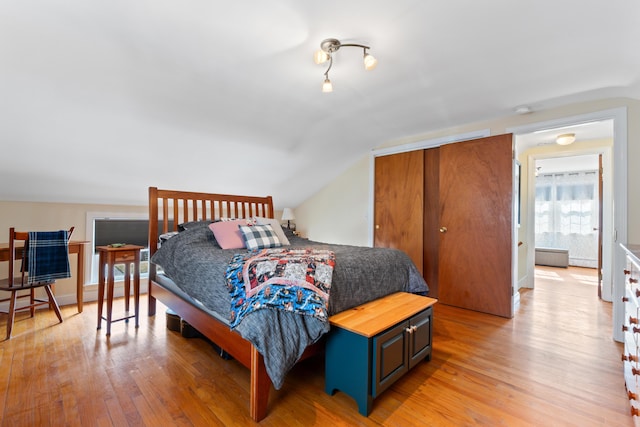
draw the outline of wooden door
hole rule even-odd
[[[439,234],[440,220],[439,181],[440,160],[439,157],[439,147],[424,150],[424,230],[423,245],[424,249],[423,266],[423,276],[429,287],[429,296],[435,298],[439,298],[439,255],[440,233]]]
[[[603,277],[602,271],[603,267],[603,259],[603,177],[602,154],[599,155],[598,180],[598,227],[597,231],[598,237],[598,264],[597,268],[598,276],[598,284],[597,289],[599,299],[602,295]]]
[[[424,174],[423,155],[422,151],[413,151],[398,154],[376,157],[375,161],[374,192],[374,246],[400,249],[407,253],[422,274],[423,268],[423,186]]]
[[[469,141],[440,146],[439,185],[439,196],[441,212],[439,258],[439,301],[445,304],[506,317],[512,317],[512,283],[513,163],[512,134],[508,134]]]

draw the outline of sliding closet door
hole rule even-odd
[[[512,150],[512,134],[469,141],[440,146],[439,185],[439,196],[441,212],[439,234],[439,299],[441,303],[506,317],[512,317],[512,199],[513,195]]]
[[[422,274],[423,248],[422,242],[423,230],[423,154],[421,150],[384,156],[376,157],[375,166],[374,242],[374,246],[400,249],[407,253]]]
[[[440,235],[439,231],[440,223],[439,179],[440,161],[439,153],[440,147],[424,149],[424,236],[423,240],[424,252],[423,263],[424,267],[423,276],[429,287],[429,296],[435,298],[439,298],[439,253]]]

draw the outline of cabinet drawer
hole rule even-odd
[[[408,371],[407,359],[408,343],[405,331],[408,328],[409,322],[404,322],[393,327],[387,331],[375,337],[373,341],[374,353],[374,358],[372,366],[374,370],[372,396],[375,397]]]
[[[413,331],[408,335],[409,345],[409,354],[410,358],[409,363],[409,370],[418,363],[431,355],[432,331],[431,321],[432,315],[432,309],[430,308],[411,318],[409,327]]]
[[[640,310],[638,306],[637,299],[632,294],[628,285],[625,291],[624,314],[623,330],[626,335],[632,336],[635,341],[636,345],[639,345],[640,323]]]
[[[624,274],[625,278],[624,309],[624,315],[622,329],[624,333],[624,348],[622,356],[625,386],[630,406],[630,411],[635,425],[640,426],[640,303],[640,271],[638,259],[640,252],[640,246],[633,245],[629,247],[623,246],[627,253]]]
[[[135,259],[136,254],[135,251],[127,251],[125,252],[120,252],[116,254],[115,258],[115,262],[118,263],[129,262],[133,262]]]
[[[624,361],[624,370],[623,368],[625,383],[625,387],[633,415],[633,408],[640,408],[640,398],[638,395],[638,378],[637,371],[633,371],[637,368],[637,364]],[[634,419],[637,425],[640,420],[639,416],[634,416]]]
[[[625,335],[624,349],[622,356],[625,387],[629,401],[631,413],[633,414],[640,414],[638,410],[640,407],[640,398],[638,395],[638,385],[640,378],[639,350],[636,341],[637,334],[627,331],[626,330]],[[636,424],[640,424],[640,417],[635,415],[634,420]]]
[[[627,363],[638,372],[640,373],[640,362],[639,364],[640,356],[639,351],[634,334],[626,332],[624,336],[625,337],[623,354],[622,355],[622,360]]]
[[[636,264],[631,260],[627,258],[626,267],[624,272],[625,274],[625,278],[626,286],[630,291],[632,295],[636,300],[640,300],[640,285],[639,281],[640,275],[640,270]]]

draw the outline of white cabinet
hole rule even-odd
[[[625,309],[623,329],[624,335],[624,350],[622,355],[623,369],[626,388],[630,404],[630,410],[636,425],[640,426],[640,308],[640,245],[623,245],[626,255],[626,264],[624,272],[625,278],[625,292],[623,299]]]

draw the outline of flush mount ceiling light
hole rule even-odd
[[[322,41],[320,45],[320,50],[316,51],[314,55],[314,60],[316,64],[321,64],[329,61],[329,66],[324,74],[325,78],[322,87],[322,91],[326,93],[334,91],[328,75],[333,63],[333,54],[338,51],[342,47],[358,47],[363,49],[363,61],[365,70],[371,70],[375,68],[378,60],[366,51],[371,48],[365,45],[349,43],[344,44],[334,38],[329,38]]]
[[[518,114],[522,115],[531,113],[533,111],[531,107],[526,105],[523,105],[516,107],[514,110],[516,114]]]
[[[562,134],[557,136],[556,141],[557,144],[562,145],[568,145],[572,144],[575,140],[575,133],[569,133],[565,134]]]

